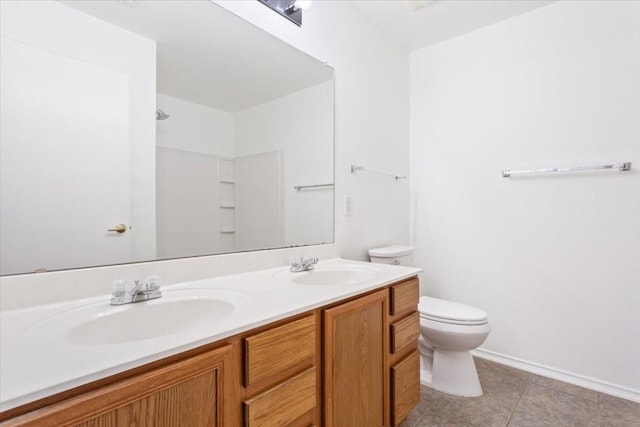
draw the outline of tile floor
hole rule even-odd
[[[640,404],[544,377],[477,358],[475,360],[484,394],[483,396],[475,398],[454,397],[422,386],[422,399],[400,427],[435,427],[439,426],[462,427],[491,427],[495,426],[524,427],[563,427],[567,426],[604,427],[640,427]]]

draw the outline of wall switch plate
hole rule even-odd
[[[351,216],[352,214],[352,208],[353,200],[352,196],[344,196],[344,216]]]

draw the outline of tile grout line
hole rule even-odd
[[[515,405],[514,408],[511,413],[509,419],[506,424],[506,427],[508,427],[509,426],[514,415],[524,394],[530,383],[530,382],[531,381],[527,380],[519,396],[518,400]]]
[[[432,413],[432,410],[433,408],[436,404],[442,397],[443,396],[438,396],[428,408],[426,412],[425,410],[425,413],[421,415],[414,425],[411,427],[416,427],[428,414]]]
[[[552,386],[540,384],[532,382],[527,383],[530,384],[556,392],[575,399],[578,399],[583,401],[597,404],[599,409],[599,406],[600,398],[598,394],[598,401],[594,401],[577,395],[572,393],[557,389]]]

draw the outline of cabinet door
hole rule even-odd
[[[384,425],[385,387],[385,375],[387,290],[385,289],[323,311],[324,331],[324,351],[325,425],[335,427],[378,427]]]
[[[97,427],[136,426],[196,426],[203,427],[223,425],[223,379],[229,366],[231,345],[191,357],[109,385],[9,421],[8,425],[31,426],[49,425],[58,427],[67,426]]]

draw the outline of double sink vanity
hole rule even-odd
[[[312,271],[294,272],[282,267],[163,286],[161,298],[113,307],[108,295],[2,311],[1,384],[1,425],[149,425],[308,426],[312,425],[353,426],[398,425],[419,400],[418,314],[418,269],[335,259],[320,262]]]

